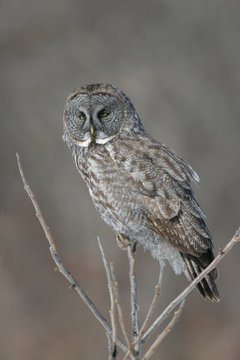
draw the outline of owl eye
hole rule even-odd
[[[80,111],[78,115],[79,119],[83,121],[87,120],[86,119],[86,114],[85,116],[84,112]]]
[[[109,110],[104,108],[105,109],[101,109],[103,110],[99,111],[98,115],[99,119],[102,119],[107,117],[110,113],[110,111]]]

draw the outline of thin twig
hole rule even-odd
[[[108,288],[109,292],[111,309],[109,310],[110,314],[112,329],[113,334],[112,335],[112,353],[114,352],[114,348],[116,343],[117,330],[115,318],[115,299],[114,292],[113,283],[110,272],[109,268],[104,251],[99,237],[97,237],[98,243],[98,244],[102,257],[107,278]]]
[[[154,353],[159,345],[172,329],[176,323],[183,309],[185,301],[185,299],[184,299],[181,304],[178,310],[174,312],[173,318],[162,332],[156,339],[154,342],[147,351],[143,357],[143,360],[148,360]]]
[[[151,326],[142,337],[141,342],[144,343],[148,338],[156,329],[169,315],[175,307],[185,299],[186,297],[195,287],[210,271],[216,267],[216,266],[222,259],[233,247],[235,245],[240,242],[240,228],[239,228],[233,237],[227,244],[219,253],[215,258],[209,265],[209,266],[204,269],[180,294],[180,295],[175,298],[167,307],[162,313],[154,322]]]
[[[112,340],[111,336],[107,333],[106,334],[108,342],[108,360],[112,360]]]
[[[58,252],[53,238],[50,231],[49,227],[46,223],[45,219],[44,219],[37,201],[25,177],[19,156],[17,152],[17,162],[22,181],[23,181],[24,188],[28,195],[35,209],[37,217],[41,225],[47,239],[49,243],[51,255],[58,268],[60,273],[70,282],[71,286],[78,294],[82,299],[91,311],[96,318],[101,324],[104,328],[107,334],[109,334],[112,338],[112,331],[111,327],[107,321],[94,304],[85,292],[74,278],[65,268],[60,257]],[[129,351],[121,341],[118,337],[116,340],[117,345],[125,352]]]
[[[22,167],[19,155],[20,154],[16,153],[18,168],[23,182],[24,188],[28,195],[31,200],[36,212],[36,216],[38,219],[41,225],[47,239],[51,247],[57,255],[58,252],[54,241],[49,228],[44,219],[37,201],[25,177]]]
[[[115,275],[113,263],[110,263],[110,267],[112,279],[113,280],[115,299],[115,303],[118,311],[119,319],[119,323],[125,340],[128,348],[129,350],[127,354],[126,354],[124,358],[128,359],[130,356],[131,355],[135,356],[136,355],[133,347],[129,339],[125,324],[125,323],[122,310],[119,299],[118,283]]]
[[[149,321],[156,304],[157,300],[160,295],[160,287],[161,286],[157,285],[155,287],[155,293],[151,304],[148,311],[145,319],[140,330],[139,334],[140,338],[143,334]]]
[[[130,280],[131,298],[131,312],[132,324],[133,340],[133,344],[137,339],[139,340],[136,345],[135,349],[138,354],[140,354],[141,342],[139,336],[139,327],[138,314],[137,293],[136,275],[135,272],[135,251],[130,247],[132,246],[128,246],[128,250],[129,268],[130,266],[129,275]]]
[[[161,291],[162,286],[163,278],[164,269],[166,264],[165,263],[165,262],[160,261],[159,264],[160,265],[159,278],[158,283]]]
[[[129,360],[131,355],[131,351],[129,350],[125,355],[123,359],[124,360]]]

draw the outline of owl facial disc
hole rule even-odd
[[[76,145],[83,147],[87,147],[96,144],[105,144],[116,136],[120,132],[124,117],[124,112],[121,101],[118,97],[108,93],[99,91],[100,92],[88,93],[80,90],[69,97],[66,104],[64,114],[64,125],[69,135]]]

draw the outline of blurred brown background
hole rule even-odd
[[[47,242],[36,218],[31,204],[25,193],[17,170],[15,153],[19,151],[26,175],[34,191],[46,219],[52,230],[66,266],[76,277],[104,314],[108,317],[109,303],[104,271],[96,240],[97,236],[101,237],[108,259],[114,261],[120,287],[120,295],[125,314],[129,314],[128,275],[126,253],[117,248],[114,233],[103,223],[91,202],[87,190],[75,168],[70,153],[62,141],[62,112],[66,98],[72,90],[84,84],[98,82],[110,82],[124,90],[132,100],[148,132],[177,151],[198,171],[201,179],[200,187],[195,189],[197,197],[208,218],[207,222],[214,238],[216,252],[231,238],[240,222],[240,199],[239,192],[240,176],[239,145],[240,125],[240,2],[230,0],[156,1],[40,0],[1,0],[0,18],[1,74],[1,133],[0,274],[0,359],[36,360],[45,359],[107,359],[107,343],[104,331],[74,292],[68,289],[68,284],[54,269]],[[205,359],[234,360],[240,358],[239,262],[240,248],[236,248],[219,264],[220,276],[218,284],[222,299],[220,305],[204,301],[195,290],[188,298],[182,317],[170,335],[164,341],[153,359],[200,360]],[[137,276],[142,319],[149,304],[158,275],[158,264],[138,248]],[[156,314],[188,284],[183,276],[177,278],[168,266],[165,273],[161,299]]]

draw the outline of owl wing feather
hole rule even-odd
[[[109,145],[111,155],[115,162],[118,162],[120,166],[124,166],[126,171],[132,176],[137,184],[139,195],[138,199],[139,203],[139,208],[145,212],[145,225],[149,228],[163,237],[174,247],[184,253],[196,256],[199,256],[212,246],[211,237],[203,219],[204,216],[194,196],[191,186],[191,180],[195,182],[199,181],[198,175],[191,167],[174,152],[166,146],[146,136],[137,136],[135,143],[132,139],[128,142],[126,138],[115,148],[114,143]]]
[[[111,152],[114,160],[125,167],[125,169],[134,179],[138,185],[139,197],[138,195],[139,208],[144,211],[145,226],[167,240],[170,245],[179,250],[187,271],[192,280],[198,276],[204,268],[206,268],[214,258],[211,236],[204,221],[204,216],[194,196],[191,186],[191,181],[198,182],[199,180],[198,176],[190,166],[174,152],[164,145],[156,142],[150,138],[145,136],[142,140],[140,135],[136,142],[131,141],[131,146],[126,140],[116,149],[112,148]],[[197,284],[197,288],[203,297],[207,297],[213,301],[219,301],[219,296],[215,281],[217,277],[217,270],[213,269],[208,275]],[[134,144],[137,145],[134,149]]]

